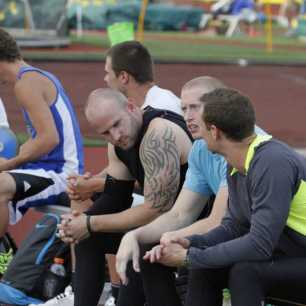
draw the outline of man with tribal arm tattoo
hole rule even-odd
[[[112,89],[97,89],[89,96],[85,111],[86,117],[95,130],[100,134],[102,138],[109,142],[108,153],[109,164],[107,168],[107,177],[103,193],[88,211],[83,215],[74,214],[70,215],[63,221],[60,230],[64,241],[71,242],[78,242],[76,248],[77,266],[76,264],[75,306],[96,306],[103,288],[105,279],[104,273],[105,267],[104,253],[116,254],[123,234],[130,229],[146,224],[171,208],[180,190],[185,177],[188,155],[192,145],[192,138],[182,117],[169,111],[155,109],[148,107],[142,110],[128,101],[124,95]],[[136,179],[143,191],[145,200],[143,205],[131,208],[133,187]],[[130,283],[133,283],[132,278],[138,276],[135,272],[130,276]],[[138,298],[137,291],[134,297],[129,297],[129,301]]]
[[[183,187],[173,207],[166,213],[157,218],[150,223],[129,232],[125,235],[121,242],[116,259],[117,270],[123,281],[126,282],[126,268],[129,267],[128,262],[132,261],[136,270],[140,269],[143,290],[145,294],[145,302],[147,306],[177,306],[182,304],[176,288],[175,270],[159,263],[163,257],[164,251],[168,246],[192,234],[202,234],[219,225],[226,211],[228,195],[226,180],[226,161],[222,156],[209,151],[206,143],[202,138],[202,123],[201,116],[205,103],[200,99],[202,95],[218,88],[226,87],[221,81],[213,77],[202,76],[191,80],[183,86],[181,94],[182,109],[185,121],[195,141],[189,154],[188,169]],[[195,292],[194,288],[198,288],[201,283],[189,274],[187,285],[187,297],[190,292]],[[151,251],[146,253],[145,258],[150,260],[142,260],[143,251],[160,240],[160,244],[153,247]],[[265,133],[260,128],[256,127],[256,133]],[[193,294],[194,300],[198,299],[198,294]],[[128,304],[132,306],[142,306],[143,304]],[[185,305],[194,305],[192,302]],[[216,196],[214,200],[210,197]],[[120,300],[122,295],[120,291]]]

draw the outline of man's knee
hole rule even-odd
[[[0,189],[0,203],[7,203],[14,197],[16,190],[16,184],[12,176],[8,173],[2,172],[4,173],[0,173],[0,182],[1,180]]]

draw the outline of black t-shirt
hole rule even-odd
[[[193,141],[191,134],[189,132],[183,117],[173,112],[166,110],[156,109],[149,106],[144,109],[143,120],[143,124],[135,144],[131,149],[125,150],[115,146],[115,152],[117,156],[126,166],[129,170],[132,176],[139,182],[141,189],[141,193],[143,193],[144,181],[145,176],[143,167],[141,161],[140,162],[139,150],[142,140],[146,132],[151,121],[156,118],[161,118],[166,119],[176,124],[182,128],[187,134],[191,141]],[[185,175],[188,167],[188,163],[181,165],[180,170],[180,184],[178,194],[181,189],[185,179]]]

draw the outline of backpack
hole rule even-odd
[[[4,274],[0,283],[0,303],[16,305],[21,305],[36,304],[51,298],[50,296],[44,296],[44,283],[45,279],[50,274],[49,269],[53,261],[54,257],[59,257],[64,259],[66,271],[66,277],[59,279],[58,291],[53,295],[63,292],[65,287],[69,284],[71,276],[70,251],[70,247],[63,242],[56,236],[57,230],[57,226],[60,221],[60,217],[54,214],[45,214],[35,225],[33,229],[20,246]]]

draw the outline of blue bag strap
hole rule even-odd
[[[42,261],[45,255],[48,251],[49,247],[53,244],[55,239],[56,239],[57,227],[56,227],[52,235],[46,243],[45,245],[39,253],[36,259],[35,264],[41,264]],[[59,224],[60,222],[60,218],[58,215],[50,213],[46,214],[46,216],[50,216],[50,217],[55,219],[56,220],[56,224]],[[45,226],[45,224],[43,223],[39,223],[36,225]]]

